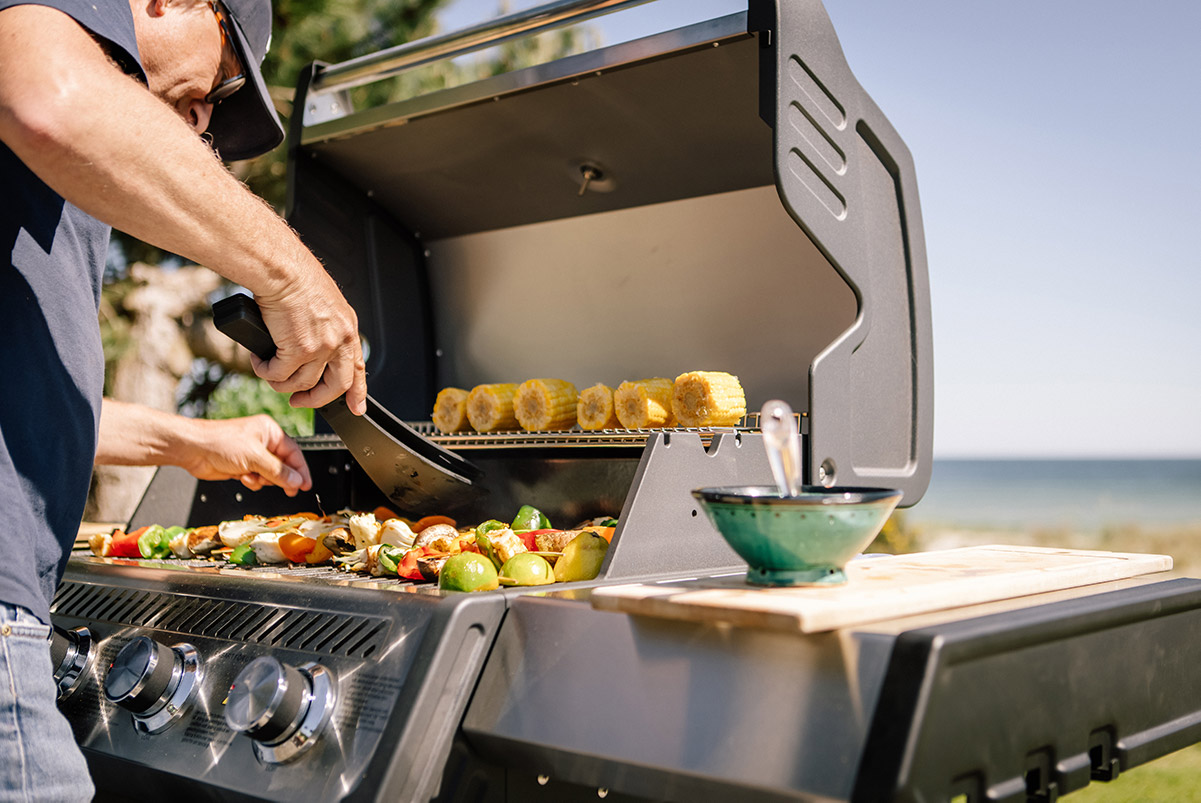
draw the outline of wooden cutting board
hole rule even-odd
[[[988,545],[901,555],[875,556],[852,561],[847,567],[848,582],[842,585],[771,588],[750,586],[741,575],[652,584],[623,585],[593,589],[591,597],[594,609],[704,622],[721,621],[746,626],[813,633],[899,617],[1071,588],[1170,570],[1171,556],[1018,546]]]

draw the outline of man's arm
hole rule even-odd
[[[300,449],[268,415],[224,420],[191,419],[140,405],[104,399],[101,412],[99,442],[95,461],[96,465],[177,465],[203,480],[237,479],[254,491],[268,484],[280,486],[289,496],[311,488],[311,475]]]
[[[182,119],[135,80],[120,71],[87,32],[66,14],[44,6],[22,5],[0,10],[0,139],[51,188],[84,211],[122,231],[207,266],[253,292],[278,348],[276,358],[255,368],[278,391],[293,393],[293,405],[321,406],[345,392],[352,411],[365,408],[366,384],[355,315],[326,271],[282,219],[238,182]]]

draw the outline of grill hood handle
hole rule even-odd
[[[474,483],[484,475],[474,464],[428,440],[368,395],[366,412],[361,416],[352,415],[343,397],[317,409],[378,487],[394,502],[408,510],[428,507],[433,504],[452,507],[479,492]],[[263,360],[270,360],[276,352],[276,346],[263,320],[257,302],[240,292],[213,304],[214,323],[218,329]]]

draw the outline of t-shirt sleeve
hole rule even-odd
[[[65,13],[77,21],[80,25],[106,44],[108,53],[126,73],[137,77],[145,82],[145,75],[141,65],[131,8],[127,0],[0,0],[0,10],[17,5],[39,5],[54,8]]]

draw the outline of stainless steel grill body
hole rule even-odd
[[[1047,800],[1201,738],[1198,581],[1136,582],[808,637],[595,612],[587,602],[596,583],[667,581],[746,570],[693,504],[694,487],[771,483],[761,436],[752,420],[729,430],[433,436],[483,469],[485,496],[454,512],[463,524],[510,516],[521,503],[537,504],[557,525],[618,513],[620,522],[597,581],[530,592],[507,590],[467,595],[318,569],[227,570],[201,562],[157,565],[74,558],[52,612],[60,628],[86,627],[99,659],[61,661],[87,669],[62,702],[105,798],[171,796],[183,799],[354,800],[813,800]],[[289,151],[289,218],[342,286],[361,319],[373,396],[407,421],[427,421],[438,388],[551,376],[589,384],[720,369],[740,376],[752,411],[779,397],[801,413],[805,483],[897,487],[913,505],[929,484],[933,408],[929,292],[914,169],[905,145],[853,77],[817,0],[750,1],[745,12],[376,108],[354,110],[345,87],[545,25],[633,2],[560,0],[495,25],[331,67],[313,66],[299,83]],[[297,499],[160,470],[130,524],[210,524],[251,513],[374,508],[386,501],[335,438],[306,441],[315,492]],[[304,749],[257,749],[223,724],[222,703],[242,670],[267,656],[303,675],[328,677],[336,694],[331,725]],[[201,660],[194,709],[150,735],[99,693],[107,666],[127,642],[145,634],[161,645],[187,644]]]

